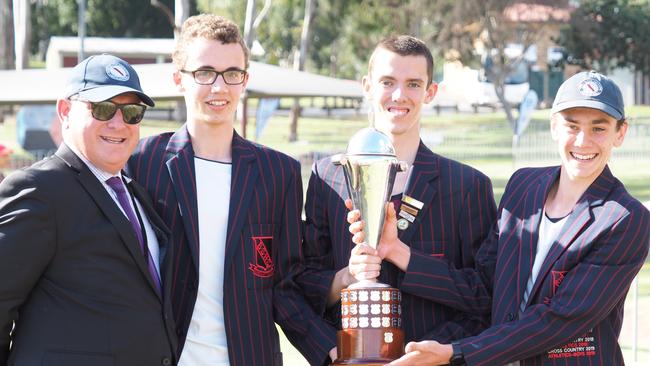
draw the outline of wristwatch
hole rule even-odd
[[[452,356],[450,360],[450,365],[453,366],[464,366],[466,365],[465,358],[459,343],[457,342],[452,342]]]

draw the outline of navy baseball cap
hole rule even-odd
[[[131,65],[125,61],[117,57],[107,54],[101,54],[88,57],[73,68],[71,72],[71,76],[66,87],[65,98],[69,98],[74,95],[78,95],[82,99],[92,102],[100,102],[108,100],[118,95],[126,93],[134,93],[146,104],[153,107],[155,104],[152,99],[143,92],[140,83],[138,75]]]
[[[572,76],[561,85],[556,95],[551,111],[553,113],[559,112],[570,108],[583,107],[595,109],[602,111],[611,116],[618,121],[625,118],[624,105],[622,94],[618,86],[609,78],[595,71],[585,71]]]

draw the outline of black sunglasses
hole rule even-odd
[[[135,103],[119,104],[110,101],[94,102],[79,100],[90,104],[92,116],[99,121],[107,121],[113,118],[118,109],[122,112],[122,116],[124,123],[133,125],[139,123],[143,118],[146,109],[145,105]]]

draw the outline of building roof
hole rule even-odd
[[[571,7],[557,7],[546,5],[521,3],[517,3],[504,8],[504,15],[506,19],[512,22],[541,23],[552,21],[553,22],[567,22],[570,20],[571,12],[575,9]]]
[[[256,62],[251,62],[249,70],[250,75],[247,90],[249,97],[328,97],[363,98],[362,87],[358,81],[339,79],[308,73]],[[69,68],[58,69],[29,69],[20,71],[12,70],[0,70],[0,104],[39,104],[55,102],[64,88],[68,78]],[[172,75],[174,68],[172,63],[156,64],[133,65],[139,76],[144,92],[156,101],[171,100],[181,100],[182,96],[173,83]]]

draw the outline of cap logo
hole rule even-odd
[[[108,77],[115,80],[121,81],[125,81],[129,80],[130,76],[128,70],[122,65],[118,63],[108,65],[105,70]]]
[[[589,78],[584,80],[579,84],[578,89],[580,93],[584,96],[589,97],[594,97],[599,95],[603,92],[603,87],[600,81],[595,78]]]

